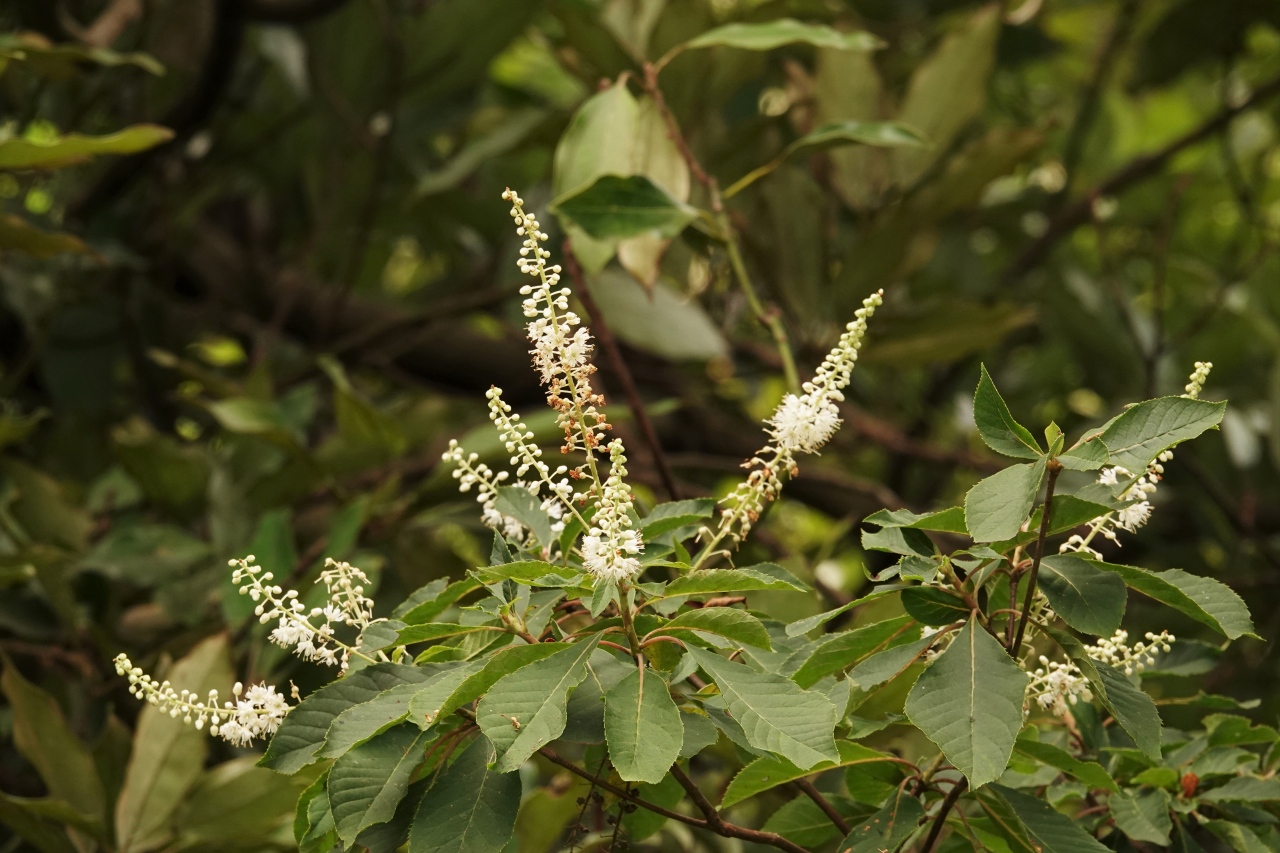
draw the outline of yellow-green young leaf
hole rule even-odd
[[[1172,829],[1172,821],[1169,814],[1170,798],[1168,793],[1159,789],[1147,789],[1139,791],[1124,791],[1113,794],[1109,799],[1111,814],[1118,828],[1132,840],[1152,843],[1165,848],[1171,843],[1169,834]]]
[[[708,31],[684,44],[682,49],[695,49],[720,46],[759,51],[767,51],[787,44],[806,43],[819,47],[847,50],[873,50],[883,46],[883,42],[872,34],[864,32],[843,33],[825,25],[809,24],[790,18],[783,18],[761,23],[732,23]]]
[[[873,652],[878,651],[911,622],[909,616],[902,616],[834,635],[820,641],[792,676],[793,680],[802,687],[809,688],[826,676],[839,672],[855,664]]]
[[[1191,574],[1179,569],[1171,569],[1157,572],[1142,568],[1096,561],[1087,561],[1095,568],[1118,575],[1128,586],[1155,600],[1172,607],[1191,618],[1216,630],[1233,640],[1241,636],[1257,636],[1246,604],[1232,589],[1217,580]]]
[[[495,583],[510,579],[525,584],[541,587],[570,587],[588,584],[584,573],[572,567],[558,566],[539,561],[520,561],[478,569],[477,574],[486,583]],[[499,511],[509,515],[502,506],[497,506]],[[516,487],[514,491],[528,493]]]
[[[409,835],[409,853],[492,853],[503,850],[513,834],[522,791],[519,774],[495,770],[491,745],[480,736],[456,759],[424,796],[416,814]]]
[[[1184,397],[1165,397],[1143,402],[1133,406],[1107,424],[1100,435],[1110,453],[1109,464],[1118,465],[1135,474],[1144,473],[1148,464],[1162,451],[1179,443],[1196,437],[1205,431],[1218,425],[1225,414],[1226,403],[1195,400]]]
[[[1036,462],[1011,466],[982,480],[970,489],[965,498],[965,522],[971,536],[978,542],[993,542],[1011,538],[1017,534],[1022,524],[1030,514],[1046,470],[1046,461],[1043,457]]]
[[[653,632],[651,636],[673,635],[678,636],[694,631],[716,634],[739,643],[767,650],[773,649],[768,633],[760,621],[746,612],[728,607],[708,607],[683,612]]]
[[[70,134],[39,142],[17,137],[0,142],[0,170],[35,169],[55,168],[87,160],[95,156],[107,154],[132,154],[166,142],[173,137],[173,132],[167,128],[148,124],[138,124],[105,136],[86,136],[79,134]]]
[[[586,677],[586,664],[601,638],[597,635],[588,640],[573,644],[542,660],[523,667],[497,681],[485,694],[477,707],[476,721],[497,752],[497,769],[501,772],[515,771],[536,751],[558,737],[564,730],[567,720],[566,704],[569,692]]]
[[[395,643],[399,645],[405,645],[442,639],[451,637],[484,632],[497,633],[503,633],[506,629],[496,625],[464,625],[452,623],[443,623],[429,622],[424,624],[412,625],[399,629]]]
[[[912,77],[897,119],[923,133],[934,145],[928,152],[904,149],[893,152],[894,176],[900,186],[908,187],[915,183],[934,162],[951,147],[952,140],[984,109],[989,81],[993,69],[1002,16],[999,4],[992,3],[980,8],[962,25],[947,36],[933,54],[918,67]]]
[[[720,569],[700,571],[683,576],[667,584],[662,597],[667,598],[686,595],[764,590],[787,591],[806,591],[807,588],[794,579],[786,579],[749,568],[739,569]]]
[[[801,689],[795,682],[781,676],[757,671],[745,665],[729,661],[711,652],[690,646],[687,653],[715,682],[728,707],[732,719],[738,723],[751,747],[780,755],[805,770],[825,761],[838,761],[838,756],[833,735],[837,711],[825,696]]]
[[[387,822],[393,817],[397,806],[404,797],[414,771],[423,760],[425,748],[432,736],[415,726],[401,725],[388,730],[346,753],[331,767],[327,786],[330,805],[339,836],[347,844],[352,844],[360,832],[370,826]]]
[[[603,175],[589,185],[558,198],[550,205],[552,211],[598,240],[621,240],[652,232],[664,237],[674,237],[698,215],[696,209],[674,198],[643,175]]]
[[[0,683],[13,714],[13,741],[18,750],[34,767],[53,798],[63,801],[86,816],[102,818],[104,808],[103,791],[89,750],[71,730],[54,698],[26,680],[12,665],[6,665]]]
[[[1045,557],[1039,571],[1039,589],[1046,595],[1052,608],[1071,627],[1088,634],[1109,637],[1120,627],[1127,601],[1127,590],[1123,580],[1115,574],[1100,570],[1085,560],[1069,554],[1058,554]]]
[[[1037,441],[1029,431],[1014,419],[984,365],[980,366],[980,379],[973,402],[973,416],[981,438],[991,449],[1008,456],[1037,460],[1043,453]]]
[[[1023,720],[1023,703],[1028,676],[1009,656],[1004,647],[972,619],[943,653],[922,673],[907,698],[905,708],[908,718],[941,749],[951,763],[965,775],[972,787],[978,788],[999,778],[1006,768]]]
[[[915,830],[925,816],[924,810],[919,800],[901,791],[896,797],[864,822],[853,829],[837,848],[838,853],[895,853]]]
[[[1043,853],[1106,853],[1107,849],[1071,818],[1057,811],[1043,799],[999,785],[993,785],[992,790],[1008,807],[1017,818],[1031,839]]]
[[[200,776],[207,751],[207,734],[149,705],[140,714],[125,780],[116,804],[115,821],[117,848],[121,853],[135,853],[160,847],[172,836],[171,818],[188,790]],[[189,689],[201,698],[214,688],[226,695],[233,676],[227,654],[227,638],[222,634],[200,643],[165,675],[178,689]]]
[[[329,728],[337,716],[353,706],[372,700],[387,690],[405,683],[422,684],[433,674],[428,669],[397,664],[381,663],[366,668],[333,682],[307,697],[289,713],[272,739],[259,764],[282,773],[292,774],[319,759]]]
[[[64,253],[93,254],[93,250],[79,238],[69,233],[41,229],[21,217],[11,214],[2,214],[0,218],[0,255],[10,252],[17,252],[41,259]]]
[[[604,727],[611,763],[624,781],[656,784],[662,780],[679,757],[683,742],[684,732],[680,711],[672,699],[666,684],[654,670],[635,669],[605,694]]]
[[[850,741],[837,741],[839,760],[834,762],[825,762],[808,769],[801,769],[786,759],[774,756],[766,756],[758,758],[743,767],[734,777],[726,789],[720,803],[720,808],[727,808],[760,793],[803,777],[834,768],[866,764],[891,762],[893,757]]]
[[[59,81],[67,80],[83,73],[82,63],[91,62],[108,67],[132,65],[158,76],[164,75],[164,68],[154,57],[142,52],[120,53],[108,49],[70,42],[54,44],[38,33],[28,31],[0,35],[0,57],[21,61],[35,73]]]
[[[1016,742],[1015,750],[1020,753],[1041,763],[1059,770],[1094,788],[1100,788],[1113,792],[1118,790],[1116,784],[1108,772],[1099,763],[1077,759],[1059,747],[1024,736]]]

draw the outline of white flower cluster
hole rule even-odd
[[[522,542],[527,529],[516,519],[501,513],[496,509],[497,490],[510,476],[508,471],[495,472],[484,463],[479,461],[479,455],[475,453],[466,453],[455,440],[451,440],[441,460],[454,463],[453,478],[457,480],[459,491],[465,493],[475,487],[477,494],[476,500],[482,506],[482,520],[485,525],[497,531],[509,542]]]
[[[592,519],[593,526],[583,538],[581,547],[585,568],[597,577],[613,582],[630,579],[642,570],[637,555],[643,550],[643,543],[639,532],[633,529],[630,516],[633,508],[631,491],[624,481],[627,471],[625,465],[626,460],[621,442],[615,438],[608,447],[611,464],[610,473],[603,485],[598,507]]]
[[[185,723],[192,724],[200,731],[208,721],[210,734],[219,736],[237,746],[246,746],[256,738],[267,738],[276,731],[291,707],[272,685],[251,685],[247,690],[237,681],[232,690],[235,701],[219,704],[218,690],[211,690],[205,702],[200,702],[196,694],[187,690],[175,691],[169,681],[157,682],[140,668],[134,666],[126,655],[120,653],[114,661],[117,674],[128,678],[130,693],[147,702],[172,718],[182,717]]]
[[[293,650],[304,659],[337,665],[346,670],[352,649],[335,637],[335,625],[347,625],[362,631],[372,620],[373,601],[363,594],[370,580],[361,570],[346,563],[328,559],[318,582],[324,582],[329,600],[325,606],[308,609],[298,598],[297,591],[270,584],[273,574],[254,564],[255,556],[250,556],[228,562],[235,570],[232,576],[234,582],[243,583],[239,591],[256,602],[255,613],[263,624],[279,620],[269,638],[276,644]]]
[[[593,348],[590,336],[568,304],[569,288],[559,288],[561,267],[546,265],[551,253],[540,245],[549,238],[534,215],[523,210],[523,201],[514,190],[507,189],[502,197],[513,204],[510,213],[517,227],[517,234],[525,237],[518,262],[519,270],[538,279],[538,284],[521,287],[524,315],[530,319],[527,329],[534,363],[547,390],[548,403],[558,414],[558,422],[565,432],[564,451],[585,450],[589,456],[603,443],[604,433],[609,427],[604,414],[597,409],[605,400],[591,388],[590,376],[596,370],[590,359]]]
[[[843,390],[849,383],[870,318],[883,301],[883,291],[877,291],[866,298],[836,345],[825,358],[812,380],[803,384],[801,395],[787,394],[768,421],[766,430],[774,439],[742,466],[751,469],[747,479],[725,498],[715,542],[727,536],[738,542],[746,535],[767,504],[776,499],[782,488],[781,473],[794,477],[798,470],[795,460],[796,453],[817,453],[841,425],[837,403],[843,399]]]
[[[1027,699],[1059,716],[1065,715],[1078,700],[1091,701],[1092,694],[1087,680],[1077,665],[1071,662],[1051,661],[1042,654],[1039,658],[1041,666],[1033,671],[1026,692]],[[1157,635],[1149,631],[1145,635],[1147,641],[1128,646],[1128,631],[1117,630],[1111,638],[1100,638],[1096,644],[1086,647],[1086,653],[1090,659],[1121,669],[1126,675],[1131,675],[1154,663],[1159,651],[1169,652],[1176,638],[1166,630]]]
[[[1060,547],[1060,553],[1081,553],[1100,560],[1103,555],[1090,545],[1099,534],[1119,546],[1117,528],[1134,533],[1149,521],[1153,508],[1151,500],[1164,473],[1164,465],[1174,457],[1172,451],[1165,450],[1149,465],[1143,475],[1139,477],[1119,496],[1121,500],[1134,501],[1129,506],[1104,516],[1091,523],[1087,535],[1073,534]],[[1198,399],[1213,366],[1211,362],[1196,362],[1183,396],[1190,399]],[[1102,470],[1098,479],[1099,483],[1113,486],[1134,476],[1120,465]]]

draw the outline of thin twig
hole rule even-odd
[[[592,330],[609,360],[610,366],[627,400],[629,409],[649,449],[656,469],[671,500],[679,500],[679,490],[657,434],[649,417],[629,369],[613,334],[592,294],[572,247],[571,241],[566,238],[562,250],[566,268],[575,286],[575,291],[589,316]]]
[[[1022,612],[1013,644],[1009,650],[1011,656],[1016,660],[1024,638],[1026,627],[1037,586],[1038,572],[1045,550],[1050,523],[1053,498],[1057,479],[1062,470],[1062,464],[1051,458],[1048,463],[1048,479],[1045,502],[1038,537],[1038,547],[1030,573],[1029,580],[1022,607]]]
[[[837,828],[846,837],[851,831],[849,824],[827,799],[819,792],[810,780],[806,778],[796,779],[793,784],[809,797]]]
[[[926,839],[921,849],[922,853],[932,853],[949,813],[968,786],[967,778],[962,778],[954,784],[944,800]]]

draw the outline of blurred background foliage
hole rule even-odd
[[[683,158],[646,87],[646,62],[717,24],[788,17],[876,34],[886,45],[873,53],[794,44],[761,53],[720,46],[682,52],[656,78],[698,164],[723,187],[773,159],[804,134],[830,121],[893,119],[921,132],[929,147],[803,149],[725,203],[767,315],[780,317],[804,376],[870,290],[887,290],[844,409],[846,427],[769,514],[752,549],[815,581],[823,597],[776,593],[752,604],[792,619],[851,599],[881,564],[857,545],[859,520],[879,507],[946,507],[997,464],[972,429],[971,392],[983,360],[1022,421],[1058,422],[1071,435],[1145,396],[1178,392],[1196,359],[1215,363],[1207,397],[1232,401],[1222,430],[1176,452],[1149,528],[1124,542],[1123,560],[1219,577],[1249,600],[1264,638],[1277,636],[1280,541],[1280,4],[1267,0],[380,0],[11,0],[0,9],[0,593],[0,824],[0,851],[289,849],[297,782],[251,766],[253,759],[135,707],[107,663],[119,649],[186,686],[228,687],[234,676],[310,688],[324,677],[269,645],[227,577],[226,559],[252,552],[281,578],[312,579],[326,556],[349,559],[377,576],[385,610],[422,584],[484,562],[490,538],[438,459],[449,438],[498,459],[480,391],[497,383],[550,445],[556,441],[521,339],[516,248],[500,192],[516,186],[535,209],[606,172],[643,173],[674,196],[706,206],[708,186]],[[734,278],[723,246],[691,227],[672,240],[650,235],[616,243],[575,236],[597,311],[619,341],[682,497],[724,493],[761,440],[759,422],[785,391],[777,349]],[[1259,702],[1257,719],[1274,722],[1280,703],[1274,643],[1242,642],[1208,675],[1150,682],[1176,696],[1199,688]],[[621,376],[602,358],[602,377],[645,501],[667,499],[662,475],[624,403]],[[521,853],[548,851],[576,808],[543,791],[549,824],[521,825]],[[1128,625],[1200,636],[1193,624],[1152,625],[1136,601]]]

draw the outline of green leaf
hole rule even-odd
[[[937,586],[922,586],[909,588],[901,592],[901,600],[903,607],[910,616],[922,624],[934,627],[939,627],[965,620],[969,617],[971,610],[962,599]]]
[[[707,607],[683,612],[651,633],[650,636],[679,636],[692,630],[719,635],[738,643],[772,651],[772,646],[767,630],[757,618],[743,611],[728,607]]]
[[[1063,467],[1072,470],[1086,471],[1097,470],[1107,463],[1110,457],[1110,452],[1104,441],[1097,437],[1092,437],[1081,442],[1056,457]]]
[[[586,677],[586,664],[600,639],[598,634],[589,639],[572,645],[540,661],[521,668],[497,681],[482,698],[477,708],[477,723],[497,751],[497,769],[502,772],[515,771],[536,751],[561,735],[567,722],[566,704],[569,692]]]
[[[648,287],[621,270],[612,267],[603,271],[591,284],[591,291],[605,320],[620,340],[638,349],[673,361],[688,362],[704,362],[728,354],[729,347],[718,325],[697,301],[659,279]]]
[[[715,500],[707,498],[669,502],[657,505],[640,523],[639,528],[643,538],[647,542],[685,526],[700,524],[703,520],[712,516],[715,510]]]
[[[1172,607],[1187,616],[1218,631],[1233,640],[1241,636],[1256,636],[1248,609],[1243,600],[1231,589],[1217,580],[1190,574],[1178,568],[1157,572],[1142,568],[1096,561],[1087,561],[1095,568],[1117,574],[1128,586],[1155,600]]]
[[[509,580],[540,587],[569,587],[589,585],[589,578],[585,573],[572,567],[558,566],[540,561],[519,561],[478,569],[476,573],[485,583],[494,583]]]
[[[800,687],[809,688],[825,677],[848,668],[871,653],[878,650],[904,629],[912,620],[907,616],[901,616],[830,636],[820,641],[791,677]]]
[[[12,252],[18,252],[40,259],[50,258],[63,253],[94,254],[94,250],[80,238],[66,232],[45,230],[14,214],[0,214],[0,255]]]
[[[542,501],[525,488],[518,486],[499,486],[495,508],[498,512],[515,518],[532,531],[537,540],[546,550],[557,540],[551,528],[551,519],[541,507]]]
[[[85,815],[101,818],[104,812],[104,793],[90,751],[70,728],[56,700],[40,688],[24,679],[15,667],[6,664],[0,683],[12,713],[12,739],[19,753],[33,765],[52,798],[64,802]]]
[[[872,654],[853,668],[848,677],[861,689],[868,690],[877,685],[894,678],[914,663],[939,639],[940,635],[934,634]]]
[[[1083,644],[1069,632],[1050,627],[1042,628],[1077,666],[1089,681],[1097,698],[1135,742],[1141,752],[1157,762],[1160,757],[1161,721],[1154,702],[1146,693],[1131,684],[1124,674],[1109,665],[1092,660],[1088,655]]]
[[[367,827],[389,821],[406,792],[414,771],[423,760],[425,747],[432,737],[415,726],[401,725],[390,729],[351,750],[336,761],[329,774],[328,795],[339,837],[348,844],[353,843],[357,835]]]
[[[401,620],[408,625],[420,624],[431,621],[472,591],[480,589],[483,585],[474,579],[468,578],[445,585],[443,578],[439,582],[439,587],[432,589],[437,582],[430,584],[416,592],[392,613],[392,618]]]
[[[878,587],[866,595],[838,607],[813,616],[802,619],[787,625],[785,632],[788,637],[796,637],[801,636],[827,623],[841,615],[865,603],[895,592],[899,591],[904,587],[891,585],[885,585]]]
[[[1225,414],[1226,403],[1195,400],[1184,397],[1164,397],[1140,403],[1128,409],[1108,424],[1099,435],[1110,451],[1110,464],[1121,466],[1135,474],[1141,474],[1159,453],[1183,441],[1195,438],[1205,431],[1218,425]]]
[[[452,623],[441,623],[430,622],[422,624],[407,626],[399,630],[396,645],[407,645],[420,642],[433,641],[450,637],[483,632],[494,632],[499,633],[506,632],[505,628],[495,625],[463,625]]]
[[[729,713],[741,726],[749,743],[755,748],[779,754],[802,768],[810,768],[821,762],[839,760],[833,735],[836,711],[824,695],[803,690],[791,680],[774,674],[759,672],[745,665],[729,661],[713,653],[691,646],[687,653],[715,682],[728,706]]]
[[[1109,637],[1119,628],[1125,611],[1127,590],[1122,579],[1115,574],[1098,569],[1082,558],[1067,554],[1047,555],[1042,561],[1039,572],[1039,588],[1047,597],[1054,611],[1076,630],[1097,636]]]
[[[1111,808],[1111,815],[1119,829],[1132,840],[1149,842],[1164,847],[1169,845],[1172,822],[1169,812],[1170,799],[1168,793],[1159,789],[1148,789],[1140,791],[1124,791],[1113,794],[1108,801]]]
[[[964,522],[963,507],[952,507],[938,512],[917,514],[905,509],[893,510],[883,509],[866,517],[864,522],[878,525],[885,528],[903,527],[907,528],[964,534],[968,532]]]
[[[965,525],[976,542],[996,542],[1014,537],[1030,513],[1046,471],[1046,460],[1042,457],[1038,462],[1011,466],[982,480],[970,489],[965,498]]]
[[[1116,784],[1108,772],[1099,763],[1077,759],[1059,747],[1024,737],[1018,739],[1015,746],[1016,751],[1041,763],[1062,771],[1093,788],[1099,788],[1114,792],[1118,790]]]
[[[1009,656],[1005,648],[972,619],[950,645],[920,676],[906,700],[905,711],[908,717],[947,757],[967,778],[972,787],[978,788],[999,778],[1006,768],[1023,720],[1023,703],[1028,676]]]
[[[999,453],[1017,458],[1038,459],[1044,454],[1033,435],[1014,419],[984,365],[980,366],[980,379],[973,402],[973,416],[980,435],[986,445]]]
[[[697,209],[676,199],[644,175],[623,176],[608,174],[598,178],[589,185],[557,198],[550,206],[551,211],[579,227],[593,238],[601,240],[620,240],[651,233],[666,237],[674,237],[699,215]]]
[[[30,799],[15,797],[0,791],[0,822],[16,836],[41,853],[77,853],[77,849],[62,826],[64,815],[59,814],[59,809],[70,813],[67,817],[79,814],[61,801],[50,799]]]
[[[723,795],[719,807],[724,809],[743,801],[755,795],[798,779],[834,768],[866,764],[893,762],[893,757],[853,742],[841,740],[836,743],[839,757],[837,761],[826,761],[807,769],[802,769],[784,758],[773,756],[766,756],[755,759],[740,770],[730,782]]]
[[[326,740],[328,730],[335,718],[348,708],[371,700],[393,687],[409,683],[420,684],[431,677],[431,672],[421,668],[396,664],[380,663],[351,674],[324,687],[307,697],[289,713],[272,739],[259,764],[281,773],[292,774],[317,760]]]
[[[140,715],[124,783],[116,803],[115,820],[117,848],[120,852],[154,849],[172,836],[170,820],[189,789],[200,776],[207,752],[207,735],[150,705]],[[201,642],[165,675],[179,689],[190,689],[198,696],[206,696],[211,689],[225,690],[232,678],[225,635],[218,635]]]
[[[896,797],[863,823],[853,829],[837,848],[838,853],[893,853],[899,849],[925,817],[924,809],[919,800],[899,790]]]
[[[831,819],[809,797],[802,795],[789,801],[771,815],[761,829],[766,832],[773,832],[806,849],[814,849],[825,846],[838,837],[838,831]],[[826,800],[847,820],[853,818],[855,822],[866,816],[866,808],[848,797],[827,793]]]
[[[39,169],[52,169],[84,161],[103,154],[131,154],[156,146],[173,138],[173,132],[167,128],[151,124],[137,124],[108,135],[88,136],[77,134],[59,135],[47,140],[37,141],[20,137],[13,137],[0,142],[0,170]]]
[[[567,704],[567,723],[561,739],[576,743],[591,744],[602,744],[606,742],[605,721],[605,694],[634,671],[636,667],[634,660],[627,658],[620,658],[614,653],[598,648],[587,664],[587,676],[580,685],[571,692]]]
[[[898,122],[847,120],[822,125],[789,145],[786,151],[787,156],[804,148],[827,148],[843,144],[862,144],[880,147],[928,147],[928,140],[912,128]]]
[[[789,580],[773,576],[751,568],[739,569],[718,569],[693,572],[668,583],[661,598],[700,594],[717,594],[740,591],[774,590],[779,591],[807,591],[808,588],[793,578]]]
[[[1249,776],[1241,776],[1232,779],[1225,784],[1199,795],[1200,801],[1213,802],[1267,802],[1280,801],[1280,779],[1274,778],[1265,779]]]
[[[407,718],[410,712],[410,701],[427,688],[446,682],[457,685],[467,675],[458,673],[467,665],[456,663],[430,664],[418,667],[428,676],[425,681],[402,684],[392,687],[366,702],[351,706],[334,718],[327,731],[325,743],[320,755],[325,758],[335,758]]]
[[[820,47],[861,51],[874,50],[883,46],[883,42],[875,36],[865,32],[842,33],[826,25],[807,24],[788,17],[760,23],[733,23],[712,29],[685,43],[682,49],[696,49],[717,46],[724,46],[757,51],[766,51],[788,44],[801,42]]]
[[[520,669],[572,647],[563,643],[542,643],[535,645],[525,645],[502,649],[484,660],[475,662],[462,669],[452,672],[438,683],[430,685],[415,695],[410,704],[410,718],[424,729],[462,706],[480,697],[502,678]]]
[[[605,694],[605,730],[611,762],[621,778],[629,782],[660,783],[678,759],[683,742],[684,732],[680,712],[672,698],[665,682],[652,670],[636,669]]]
[[[483,738],[477,738],[453,763],[424,796],[415,816],[409,836],[408,853],[494,853],[504,850],[514,831],[522,790],[519,774],[498,772],[491,767],[491,745]]]
[[[999,785],[993,785],[992,789],[1011,810],[1025,828],[1032,839],[1044,853],[1107,853],[1107,848],[1085,831],[1076,821],[1057,811],[1043,799]]]

